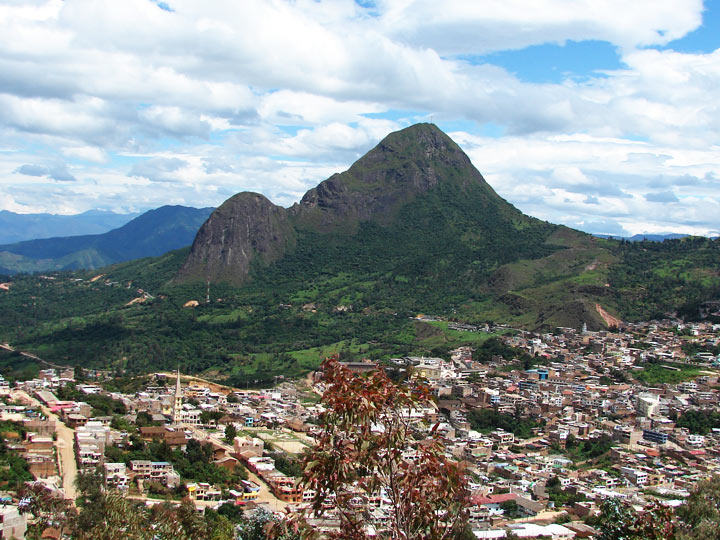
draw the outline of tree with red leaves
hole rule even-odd
[[[337,524],[335,530],[324,536],[353,540],[363,540],[370,537],[403,540],[442,540],[456,537],[467,525],[466,509],[469,495],[462,465],[446,457],[441,439],[433,426],[429,426],[422,413],[432,409],[433,404],[427,388],[421,386],[405,387],[394,384],[381,368],[365,376],[356,375],[340,364],[335,357],[323,362],[326,389],[322,398],[326,409],[322,417],[323,430],[314,447],[307,455],[304,462],[304,485],[315,492],[308,518],[329,518]],[[317,534],[305,518],[302,529],[309,538]]]

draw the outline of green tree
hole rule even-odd
[[[627,503],[618,498],[609,498],[602,502],[598,526],[600,533],[597,540],[676,540],[676,530],[671,509],[656,502],[650,504],[638,513]]]
[[[226,426],[224,436],[225,441],[229,444],[233,444],[232,443],[237,435],[237,430],[235,427],[233,423],[230,423]]]
[[[239,520],[238,531],[238,538],[245,540],[265,540],[270,536],[275,540],[300,540],[300,535],[295,531],[287,527],[285,523],[281,522],[270,512],[262,508],[259,508],[246,514]]]
[[[720,477],[716,476],[711,479],[699,482],[684,505],[678,508],[677,513],[682,525],[678,538],[682,540],[720,540],[720,529],[718,525],[720,521]]]

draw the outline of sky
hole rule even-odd
[[[493,189],[528,215],[595,233],[623,235],[672,232],[716,236],[720,226],[720,0],[334,0],[64,0],[2,0],[0,12],[0,209],[21,213],[76,214],[93,208],[132,213],[168,204],[215,207],[239,191],[256,191],[287,207],[322,180],[344,170],[389,133],[418,122],[434,122],[462,147]]]

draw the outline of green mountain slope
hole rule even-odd
[[[297,376],[316,366],[327,354],[340,353],[349,358],[441,354],[461,344],[482,342],[489,334],[453,332],[443,322],[430,325],[412,319],[419,312],[470,322],[495,321],[518,327],[549,329],[560,326],[604,328],[620,319],[639,320],[677,310],[692,317],[701,301],[720,297],[720,239],[687,238],[659,243],[606,240],[526,216],[496,195],[453,142],[433,126],[421,125],[391,135],[347,171],[322,182],[291,209],[280,208],[258,194],[241,193],[227,201],[202,226],[191,248],[88,272],[60,273],[50,279],[21,275],[10,280],[9,290],[0,290],[0,339],[56,362],[136,370],[177,368],[242,385],[271,380],[278,375]]]
[[[175,281],[182,284],[197,281],[225,282],[274,296],[279,301],[306,299],[328,306],[351,305],[355,309],[383,309],[406,312],[459,310],[471,317],[488,310],[492,302],[492,313],[525,325],[580,324],[585,321],[593,328],[604,324],[585,289],[570,297],[565,290],[540,300],[515,288],[547,282],[543,275],[575,277],[586,258],[585,267],[598,257],[606,268],[609,255],[599,253],[595,238],[526,216],[496,194],[457,144],[432,124],[419,124],[391,134],[343,173],[334,175],[309,191],[298,204],[286,210],[255,194],[243,193],[232,198],[213,214],[198,233],[190,253]]]
[[[85,268],[97,268],[117,262],[159,255],[168,251],[189,245],[192,241],[200,226],[211,213],[211,208],[198,209],[179,206],[165,206],[145,213],[119,228],[102,234],[32,240],[4,246],[0,246],[0,272],[11,274],[19,272],[28,272]]]

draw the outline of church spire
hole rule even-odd
[[[182,396],[180,378],[180,371],[178,367],[177,373],[176,386],[175,391],[173,411],[173,424],[181,424],[182,402]]]

